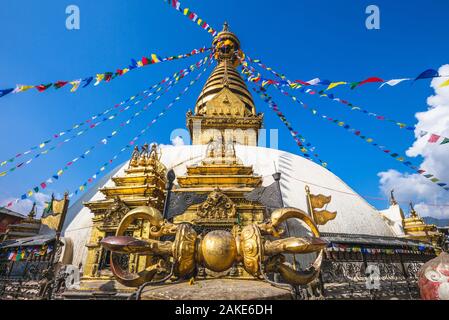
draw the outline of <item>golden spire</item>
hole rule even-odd
[[[255,107],[252,96],[236,68],[241,63],[237,55],[240,51],[240,41],[234,33],[230,32],[228,24],[225,22],[222,31],[217,34],[212,43],[214,50],[214,57],[218,64],[212,72],[205,84],[197,100],[195,108],[195,114],[200,114],[204,112],[207,102],[214,98],[223,88],[227,88],[240,99],[251,114],[256,115]]]

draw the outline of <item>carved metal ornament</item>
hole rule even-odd
[[[327,244],[324,240],[320,239],[318,229],[309,216],[299,209],[291,208],[285,208],[274,211],[269,220],[261,224],[254,223],[241,229],[236,226],[231,232],[223,230],[215,230],[208,233],[203,237],[199,237],[193,227],[188,224],[174,224],[164,220],[158,210],[148,207],[138,207],[127,214],[118,228],[116,236],[103,239],[101,245],[114,253],[147,255],[157,259],[144,270],[137,273],[131,273],[127,270],[123,270],[115,260],[111,259],[111,268],[118,281],[127,286],[138,286],[153,279],[156,274],[168,271],[165,265],[171,264],[174,275],[181,278],[190,276],[197,267],[205,267],[215,272],[223,272],[230,269],[234,263],[242,261],[246,271],[257,278],[265,276],[265,272],[278,272],[287,283],[298,285],[304,285],[316,279],[319,273],[324,249]],[[144,219],[150,221],[152,234],[175,235],[175,241],[161,241],[154,239],[138,239],[123,235],[127,228],[136,219]],[[310,228],[315,237],[289,238],[279,238],[282,233],[278,225],[291,218],[302,219]],[[303,254],[319,252],[316,259],[309,269],[301,271],[295,270],[285,263],[283,253],[296,254]],[[272,237],[280,239],[273,240],[267,240]]]
[[[199,217],[208,219],[213,220],[219,220],[235,218],[237,211],[236,206],[231,199],[219,190],[215,190],[209,194],[205,202],[198,207],[197,214]]]
[[[103,218],[104,225],[110,226],[114,226],[119,225],[122,220],[126,214],[130,211],[130,209],[118,196],[114,198],[114,201],[107,210],[104,215],[104,220]]]

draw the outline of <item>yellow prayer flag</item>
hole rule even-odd
[[[442,88],[440,87],[444,87],[449,86],[449,79],[447,80],[441,84],[440,85],[439,87]]]
[[[343,85],[348,83],[346,82],[332,82],[328,87],[326,90],[329,90],[334,88],[340,85]]]
[[[35,86],[26,85],[22,85],[18,87],[17,88],[15,92],[23,92],[28,90],[34,87]]]
[[[95,82],[94,86],[100,85],[98,84],[105,78],[105,74],[97,74],[96,77],[96,84]]]

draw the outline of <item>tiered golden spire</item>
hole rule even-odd
[[[214,55],[217,65],[206,82],[198,98],[193,112],[189,110],[187,114],[187,126],[191,134],[192,144],[208,144],[211,138],[217,140],[221,136],[221,143],[234,140],[241,145],[257,146],[258,140],[258,131],[262,126],[263,114],[256,114],[256,110],[252,96],[236,68],[240,63],[240,57],[244,56],[240,48],[240,42],[234,33],[229,31],[229,26],[225,23],[222,31],[217,34],[213,41]]]
[[[209,77],[198,98],[195,108],[195,114],[201,114],[208,101],[209,101],[225,87],[235,94],[245,103],[245,107],[255,116],[255,107],[252,96],[249,91],[244,81],[240,76],[236,69],[236,67],[240,64],[240,60],[236,57],[236,53],[240,51],[240,42],[234,33],[230,32],[226,22],[222,30],[213,40],[213,46],[215,50],[214,56],[218,63],[218,64]]]

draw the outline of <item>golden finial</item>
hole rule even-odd
[[[306,185],[305,188],[306,194],[309,195],[310,193],[310,189],[308,185]]]
[[[417,218],[418,216],[417,212],[415,211],[414,206],[412,202],[411,201],[409,205],[410,207],[410,216],[414,218]]]
[[[223,30],[221,31],[225,32],[228,32],[229,30],[229,26],[226,20],[223,25]]]
[[[36,202],[34,202],[30,211],[28,215],[29,218],[34,219],[36,215]]]

